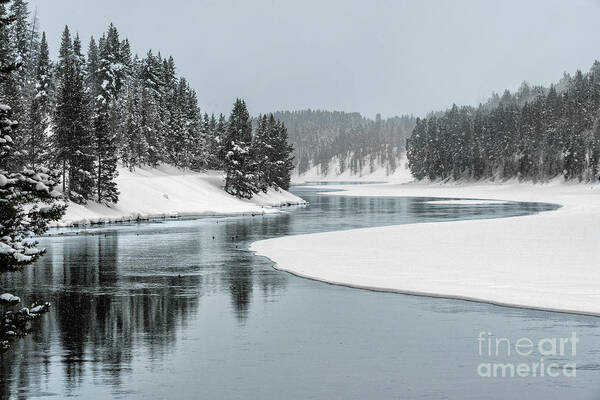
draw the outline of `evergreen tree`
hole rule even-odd
[[[34,169],[39,166],[52,167],[50,162],[51,158],[50,150],[49,129],[51,121],[51,109],[50,96],[53,92],[52,68],[49,56],[48,46],[45,34],[43,33],[35,63],[34,90],[30,95],[28,112],[26,116],[25,121],[21,129],[23,138],[23,146],[26,151],[24,158],[24,164],[29,168]]]
[[[202,169],[206,167],[206,148],[202,130],[203,130],[203,124],[202,115],[198,106],[196,94],[190,87],[188,83],[184,79],[185,85],[184,94],[185,98],[184,105],[184,131],[186,147],[185,151],[186,153],[185,167],[197,170]]]
[[[14,48],[17,59],[22,63],[22,68],[18,69],[15,75],[16,79],[19,83],[19,88],[21,92],[30,91],[34,69],[34,57],[36,52],[38,36],[35,24],[29,22],[30,14],[28,8],[28,3],[23,0],[13,0],[9,10],[14,20],[9,31],[9,36]],[[23,108],[26,109],[26,104],[23,104]]]
[[[59,57],[55,72],[57,77],[62,77],[64,72],[65,64],[68,62],[72,62],[73,56],[73,40],[72,42],[70,31],[68,26],[65,26],[61,39],[61,44],[59,50]]]
[[[54,190],[58,176],[55,172],[42,167],[35,169],[14,169],[14,162],[13,158],[17,152],[11,136],[17,126],[16,122],[12,118],[12,112],[10,106],[4,104],[0,106],[0,202],[2,206],[0,210],[0,271],[12,270],[34,261],[43,254],[44,250],[37,247],[37,242],[31,240],[32,235],[40,235],[46,231],[49,222],[60,219],[64,212],[64,205],[58,202],[60,195]],[[4,58],[8,55],[0,53],[0,84],[2,84],[17,67],[10,58]],[[5,15],[5,8],[6,0],[0,0],[0,36],[5,34],[12,20]]]
[[[251,152],[252,128],[249,116],[245,102],[237,98],[230,116],[227,131],[223,145],[225,170],[226,175],[225,184],[225,189],[228,193],[241,198],[250,198],[258,191],[255,185],[254,164]]]
[[[127,111],[124,135],[125,141],[123,155],[123,163],[133,170],[136,167],[148,162],[148,145],[142,123],[142,113],[140,109],[142,106],[142,95],[136,80],[129,92],[127,100]]]
[[[272,133],[273,127],[269,125],[269,121],[267,115],[262,115],[257,118],[256,127],[252,140],[252,152],[254,160],[256,183],[255,182],[257,189],[266,193],[271,183],[271,161],[269,157],[271,153],[271,150],[269,137]]]
[[[99,73],[100,59],[99,51],[95,40],[92,35],[88,47],[87,55],[86,76],[86,84],[89,89],[92,99],[95,99],[98,95],[100,91]]]
[[[116,28],[110,24],[106,37],[102,39],[99,51],[100,58],[98,72],[99,92],[95,99],[93,127],[95,139],[96,171],[96,200],[100,203],[105,202],[114,203],[118,201],[118,192],[115,180],[117,174],[118,150],[118,140],[117,135],[119,128],[119,115],[116,107],[124,79],[124,70],[121,62],[120,41]]]
[[[80,63],[74,52],[68,28],[66,26],[62,40],[58,71],[60,71],[59,84],[54,122],[53,150],[56,161],[62,168],[63,192],[68,199],[82,204],[93,198],[95,182],[94,177],[94,153],[92,137],[90,127],[90,110]]]
[[[290,188],[291,173],[294,168],[293,146],[288,143],[288,136],[287,129],[283,123],[275,120],[272,113],[269,118],[269,124],[272,133],[269,136],[268,147],[271,153],[269,160],[271,164],[271,175],[269,185],[270,187],[279,188],[286,190]]]
[[[29,59],[31,52],[31,45],[28,3],[23,0],[13,0],[10,7],[10,13],[14,20],[9,31],[9,34],[16,50],[18,56],[24,64]]]
[[[147,150],[146,161],[150,166],[155,167],[162,161],[164,149],[163,142],[160,132],[161,123],[155,98],[146,87],[141,87],[140,112],[140,117],[139,124],[147,145]]]
[[[281,122],[275,120],[273,114],[268,116],[264,115],[258,118],[255,132],[252,143],[252,153],[254,157],[256,181],[256,187],[266,193],[269,188],[280,189],[278,188],[288,189],[290,184],[290,174],[294,167],[292,153],[294,148],[288,144],[287,130]]]
[[[208,141],[210,152],[213,156],[209,160],[211,169],[224,169],[226,154],[226,139],[228,128],[226,116],[220,113],[218,120],[211,131]]]

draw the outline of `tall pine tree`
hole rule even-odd
[[[100,58],[98,72],[99,92],[95,99],[93,128],[95,137],[96,169],[96,200],[101,203],[116,203],[118,199],[118,192],[116,183],[118,154],[117,149],[118,114],[116,108],[118,98],[123,82],[123,64],[121,63],[120,42],[116,28],[111,23],[106,37],[102,39],[99,51]]]
[[[64,205],[59,202],[60,194],[54,190],[59,175],[55,172],[43,167],[19,169],[15,167],[14,158],[18,151],[11,137],[18,125],[12,118],[12,111],[10,106],[6,104],[0,104],[0,205],[0,271],[13,270],[34,261],[43,254],[44,250],[37,247],[38,243],[30,239],[34,235],[40,235],[47,230],[49,221],[59,220],[64,213]],[[7,58],[7,54],[0,53],[0,86],[18,66],[12,58]],[[5,35],[12,20],[7,17],[5,9],[6,0],[0,0],[0,36]]]
[[[54,121],[53,152],[57,162],[62,169],[63,192],[68,199],[80,203],[84,203],[88,200],[93,199],[95,184],[94,150],[90,124],[90,114],[89,101],[84,83],[84,79],[80,57],[75,52],[68,27],[66,27],[62,38],[58,71],[60,71],[56,108]]]
[[[226,177],[225,180],[225,189],[228,193],[241,198],[251,198],[257,191],[255,183],[255,164],[251,152],[252,130],[251,123],[245,102],[237,98],[230,116],[226,134],[223,143],[224,160]]]
[[[52,66],[50,60],[48,46],[45,33],[43,33],[35,66],[35,89],[31,96],[28,115],[24,129],[25,133],[25,147],[27,151],[26,161],[26,165],[30,168],[34,169],[41,165],[52,167],[50,147],[49,129],[51,122],[51,96],[54,90],[52,75]]]

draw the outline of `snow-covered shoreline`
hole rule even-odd
[[[294,236],[260,241],[252,244],[251,250],[274,261],[277,268],[297,275],[330,283],[368,289],[487,302],[500,305],[596,315],[600,314],[600,188],[596,185],[552,183],[543,185],[511,183],[497,184],[386,184],[331,187],[347,190],[329,194],[345,196],[404,196],[538,202],[561,204],[561,209],[523,217],[413,224]]]
[[[361,171],[353,173],[348,167],[342,173],[340,170],[340,161],[337,157],[329,162],[326,174],[323,174],[319,165],[313,166],[300,175],[296,169],[292,174],[291,179],[294,184],[306,184],[312,182],[384,182],[401,183],[406,182],[412,179],[411,171],[406,167],[406,155],[404,154],[395,160],[396,164],[396,168],[392,171],[387,163],[385,166],[377,165],[374,170],[371,170],[368,159],[364,159],[364,166]]]
[[[70,202],[65,215],[55,226],[71,226],[168,217],[260,214],[277,212],[276,207],[305,204],[304,200],[284,190],[278,191],[272,190],[265,194],[259,193],[249,200],[239,199],[226,193],[222,188],[223,182],[222,174],[218,172],[210,172],[202,173],[182,170],[168,166],[162,166],[158,168],[138,168],[133,172],[123,168],[119,168],[119,175],[116,180],[120,194],[120,201],[111,207],[92,202],[84,206]]]

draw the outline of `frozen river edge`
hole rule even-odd
[[[328,194],[342,196],[403,196],[541,202],[563,205],[560,209],[528,216],[496,219],[457,221],[401,225],[283,237],[252,243],[251,250],[272,260],[278,269],[303,277],[330,283],[365,289],[484,302],[505,306],[594,315],[600,315],[600,251],[600,190],[597,186],[553,183],[544,185],[506,183],[502,184],[387,184],[331,187],[346,190]]]

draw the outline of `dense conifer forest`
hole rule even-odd
[[[275,113],[275,118],[283,122],[288,129],[290,141],[295,150],[294,154],[298,173],[303,173],[313,166],[317,166],[322,174],[327,174],[331,161],[337,160],[339,173],[350,170],[352,174],[357,174],[363,170],[371,172],[377,168],[385,166],[391,174],[398,166],[398,162],[404,152],[406,140],[409,136],[415,124],[415,118],[411,116],[405,116],[383,119],[378,115],[375,120],[369,119],[357,113],[336,112],[316,110],[304,110],[300,111],[280,111]]]
[[[411,171],[417,179],[445,180],[450,179],[491,179],[502,180],[514,178],[536,182],[544,182],[560,176],[568,180],[581,181],[592,181],[598,179],[600,152],[600,129],[598,125],[600,114],[600,62],[596,61],[588,73],[577,71],[573,77],[566,73],[559,82],[549,88],[531,87],[524,83],[516,93],[505,91],[502,96],[494,95],[488,102],[477,107],[455,105],[444,113],[433,113],[427,118],[417,120],[416,126],[407,145],[407,155]]]

